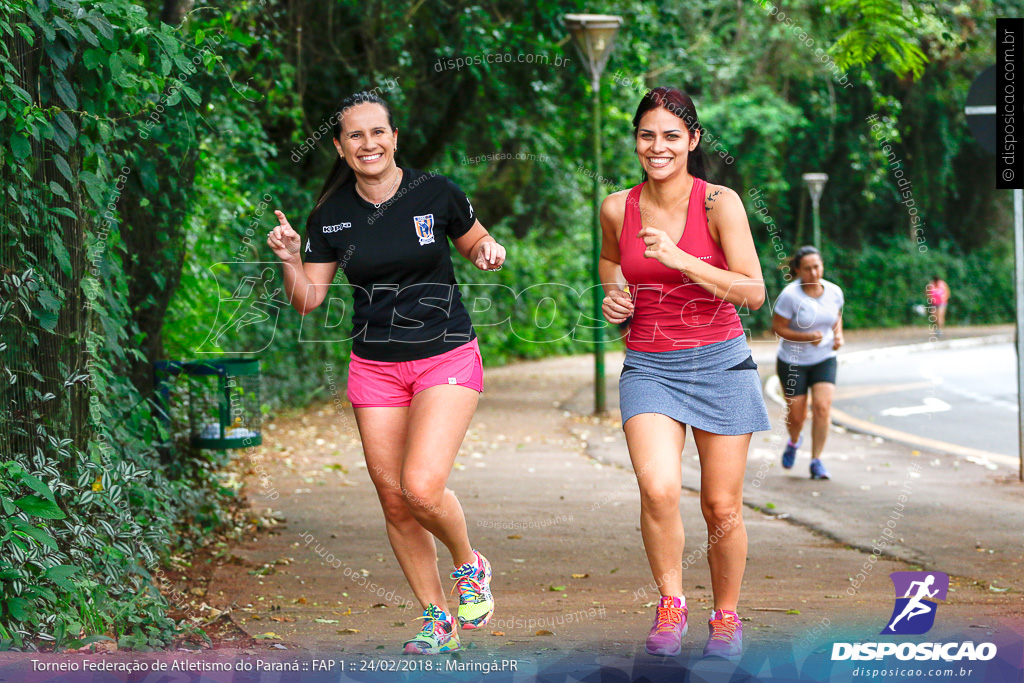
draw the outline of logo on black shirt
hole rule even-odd
[[[323,234],[338,232],[342,230],[347,229],[352,227],[352,222],[344,222],[334,225],[328,225],[323,227]]]
[[[423,216],[413,216],[414,226],[419,239],[419,243],[421,246],[435,242],[433,229],[434,225],[434,219],[433,214],[428,214]]]

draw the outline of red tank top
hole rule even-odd
[[[639,204],[640,193],[645,182],[630,190],[627,198],[623,224],[619,242],[621,270],[629,285],[634,304],[634,311],[626,341],[627,349],[643,352],[659,352],[700,346],[729,340],[744,334],[742,324],[733,304],[717,298],[683,274],[660,263],[657,259],[644,257],[645,242],[637,235],[643,226]],[[705,203],[706,181],[694,176],[684,230],[677,246],[686,252],[716,267],[729,270],[724,252],[712,238],[708,227]]]

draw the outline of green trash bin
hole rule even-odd
[[[193,446],[203,449],[224,450],[261,445],[260,363],[258,359],[220,359],[215,361],[164,361],[156,364],[155,371],[166,388],[166,376],[186,376],[188,389],[189,440]],[[161,392],[166,403],[167,395],[166,389]]]

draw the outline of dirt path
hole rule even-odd
[[[584,356],[524,363],[486,370],[485,392],[449,483],[463,501],[473,542],[493,563],[497,613],[486,629],[464,634],[463,642],[487,655],[584,652],[628,656],[637,653],[650,624],[655,596],[638,528],[639,496],[628,458],[617,416],[600,422],[565,410],[564,405],[592,385],[592,360]],[[249,488],[253,515],[281,521],[272,531],[240,543],[214,573],[205,599],[267,648],[343,651],[346,655],[395,655],[417,627],[420,609],[399,606],[414,599],[385,538],[383,517],[363,462],[351,409],[340,403],[345,391],[339,385],[336,400],[297,417],[277,420],[266,427],[262,483],[250,467]],[[745,510],[750,546],[741,607],[747,642],[793,640],[808,648],[835,640],[839,632],[877,634],[894,604],[888,572],[913,568],[904,562],[880,558],[852,596],[846,589],[870,555],[768,514]],[[956,599],[943,606],[946,628],[982,624],[986,633],[997,632],[1021,609],[1019,594],[989,592],[984,585],[954,580]],[[707,563],[698,556],[683,578],[692,621],[685,647],[698,652],[703,645],[711,596]],[[684,489],[681,509],[688,534],[687,551],[697,550],[705,534],[696,493]],[[441,547],[442,572],[451,562]]]

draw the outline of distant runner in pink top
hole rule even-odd
[[[951,292],[949,286],[937,275],[932,278],[926,287],[926,295],[929,308],[932,309],[931,314],[934,318],[931,321],[936,323],[938,336],[942,336],[945,323],[946,311]]]

